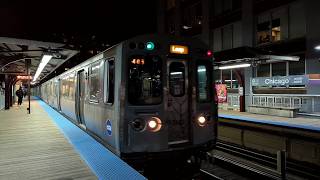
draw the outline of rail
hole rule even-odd
[[[295,108],[299,108],[299,112],[300,114],[320,116],[320,95],[316,95],[294,94],[253,94],[251,98],[251,105],[253,106],[270,107],[284,107]]]
[[[5,93],[1,88],[0,90],[0,110],[3,110],[5,107]]]
[[[241,167],[264,176],[266,176],[272,179],[284,179],[286,176],[285,172],[289,172],[303,177],[307,177],[313,179],[319,179],[320,175],[317,174],[317,170],[311,167],[307,167],[296,162],[289,160],[285,160],[285,152],[281,151],[275,156],[264,154],[248,149],[229,143],[219,140],[216,145],[216,149],[226,153],[234,155],[257,163],[259,167],[263,167],[263,170],[254,168],[233,159],[229,159],[225,157],[213,155],[213,158],[219,159],[225,161],[229,161],[233,164],[237,163],[237,166],[241,166]]]

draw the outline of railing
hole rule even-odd
[[[228,93],[227,96],[227,103],[219,103],[219,107],[220,109],[229,110],[234,110],[239,111],[240,107],[240,105],[239,94],[235,93]]]
[[[0,110],[4,109],[5,107],[5,92],[4,91],[0,89]]]
[[[253,94],[251,100],[251,105],[267,107],[286,107],[299,108],[299,112],[302,113],[309,114],[320,115],[320,95],[315,95],[295,94]]]

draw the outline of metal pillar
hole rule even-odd
[[[8,110],[10,107],[10,100],[11,96],[10,93],[11,89],[10,84],[10,80],[9,75],[5,75],[5,110]]]
[[[281,175],[281,179],[285,180],[286,178],[286,152],[282,150],[283,151],[278,151],[277,154],[277,170],[280,174]]]
[[[25,59],[26,68],[27,72],[28,80],[28,87],[27,91],[28,99],[28,106],[27,111],[28,109],[28,113],[29,115],[31,110],[30,107],[31,109],[30,104],[30,93],[31,95],[30,86],[30,77],[29,79],[30,75],[30,69],[31,59]]]

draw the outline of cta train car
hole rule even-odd
[[[114,153],[124,159],[154,158],[168,156],[173,154],[186,157],[198,151],[204,151],[214,147],[216,138],[217,105],[214,100],[213,77],[212,54],[208,47],[199,40],[153,35],[143,35],[122,42],[104,51],[41,85],[41,96],[44,101],[67,117],[74,123],[96,138]]]

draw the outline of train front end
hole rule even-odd
[[[147,36],[142,36],[126,41],[123,45],[123,66],[124,80],[121,84],[121,109],[123,110],[120,117],[123,131],[120,148],[122,157],[127,159],[134,158],[150,159],[170,157],[187,157],[199,151],[206,151],[214,147],[216,139],[217,106],[214,101],[213,76],[212,53],[206,45],[200,41],[193,39],[181,39],[152,35]]]

